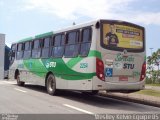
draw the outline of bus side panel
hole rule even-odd
[[[15,72],[18,67],[18,65],[16,64],[20,63],[20,60],[14,60],[14,62],[10,65],[9,70],[9,79],[12,79],[13,80],[15,76]]]
[[[63,65],[65,64],[66,66],[62,68],[67,70],[61,70],[64,71],[58,74],[60,75],[56,75],[57,89],[66,89],[83,90],[92,90],[92,81],[93,75],[95,75],[94,71],[94,67],[93,62],[95,58],[93,57],[95,56],[91,56],[89,57],[75,58],[67,59],[69,58],[65,58],[62,60],[66,63],[62,63]],[[69,63],[71,64],[68,64]],[[57,65],[58,67],[58,64]]]
[[[92,80],[73,80],[75,81],[71,80],[73,81],[68,81],[68,89],[79,90],[92,90]]]
[[[68,80],[65,80],[59,77],[55,77],[56,81],[56,88],[59,89],[69,89],[68,86]]]
[[[82,74],[78,76],[77,75],[77,79],[79,78],[79,80],[70,80],[68,82],[68,88],[70,89],[75,88],[73,89],[84,90],[92,90],[92,79],[95,74],[95,66],[94,64],[95,60],[95,56],[90,56],[82,58],[82,60],[77,63],[72,69],[77,72]]]
[[[61,86],[63,86],[65,84],[67,84],[67,89],[82,90],[93,90],[93,78],[96,74],[96,68],[95,64],[96,58],[97,57],[96,54],[97,53],[96,46],[96,40],[97,34],[96,36],[97,30],[93,25],[92,27],[92,40],[90,50],[87,57],[82,57],[67,59],[69,58],[63,58],[63,59],[70,70],[72,70],[76,72],[75,75],[69,73],[65,75],[65,78],[67,78],[67,80],[62,80],[58,78],[57,81],[58,85],[57,86],[58,90],[60,87],[62,88],[66,88]],[[67,81],[68,83],[65,82],[63,83],[63,81]],[[73,63],[71,62],[72,60],[73,62]],[[68,64],[69,63],[71,64]]]
[[[106,90],[106,86],[105,82],[101,80],[96,76],[94,76],[92,82],[93,80],[92,90]]]
[[[93,80],[92,85],[92,90],[102,90],[106,89],[105,84],[105,82],[101,80],[96,76],[94,76],[92,82]],[[94,38],[92,42],[95,42],[92,44],[96,45],[94,46],[96,50],[96,51],[100,51],[100,45],[99,47],[100,43],[100,29],[95,29],[94,33],[95,31],[93,38]],[[95,68],[95,73],[96,71],[96,60],[95,58],[94,64]],[[100,54],[101,57],[101,52],[99,52]],[[101,59],[103,58],[98,58]]]
[[[38,72],[31,69],[28,68],[30,67],[28,67],[31,62],[30,60],[26,60],[25,62],[22,60],[15,60],[14,62],[10,67],[9,73],[9,77],[10,79],[14,79],[16,69],[19,70],[20,76],[20,80],[26,83],[32,83],[32,84],[45,86],[45,77],[46,73],[44,71],[43,73],[39,71]],[[34,63],[31,64],[34,66]],[[39,68],[38,65],[37,67]],[[39,75],[42,74],[41,76]]]
[[[41,59],[32,59],[28,60],[23,60],[23,64],[24,66],[22,71],[20,70],[21,72],[20,73],[21,81],[23,81],[27,83],[31,83],[39,85],[45,86],[45,79],[47,71],[43,65],[43,62],[42,64]]]
[[[41,77],[29,71],[24,70],[20,72],[20,77],[22,82],[23,81],[26,83],[30,83],[34,85],[38,85],[45,86],[45,77]]]

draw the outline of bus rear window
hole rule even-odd
[[[125,49],[129,51],[144,51],[144,29],[142,27],[127,23],[122,23],[110,22],[108,23],[106,22],[101,24],[101,44],[103,48],[115,50],[123,50]]]

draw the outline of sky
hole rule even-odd
[[[0,0],[0,33],[4,33],[6,36],[6,44],[10,46],[12,42],[16,42],[18,40],[28,37],[47,32],[54,31],[70,26],[74,23],[78,24],[98,19],[102,19],[121,20],[131,22],[145,27],[146,33],[146,46],[147,56],[153,52],[160,48],[160,0]],[[152,52],[150,48],[153,48]]]

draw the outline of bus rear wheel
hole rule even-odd
[[[18,87],[19,86],[24,86],[25,82],[20,81],[20,77],[19,73],[16,77]]]
[[[97,95],[99,91],[97,90],[92,90],[94,91],[86,92],[82,92],[82,94],[89,95]]]
[[[56,87],[56,82],[55,78],[53,74],[50,74],[47,78],[47,84],[46,85],[48,94],[52,95],[56,95],[57,92]]]
[[[99,91],[98,90],[94,90],[90,93],[93,95],[97,95]]]

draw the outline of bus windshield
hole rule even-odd
[[[144,28],[139,26],[134,25],[129,23],[119,22],[113,22],[109,21],[111,22],[102,22],[101,27],[101,44],[103,48],[115,50],[122,50],[127,49],[127,51],[144,51]]]

